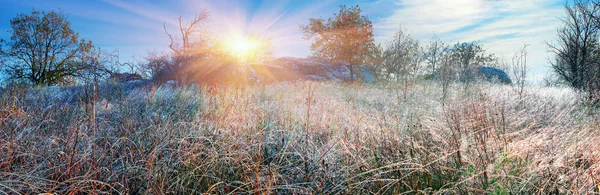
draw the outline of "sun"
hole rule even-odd
[[[224,36],[221,42],[223,51],[228,55],[240,65],[249,65],[262,62],[271,58],[272,52],[270,39],[262,37],[261,35],[249,34],[235,34],[227,36]]]
[[[255,50],[256,50],[259,45],[259,43],[255,40],[250,39],[245,37],[237,37],[230,39],[227,43],[227,48],[234,56],[241,57],[247,57]]]

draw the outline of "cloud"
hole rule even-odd
[[[458,0],[454,1],[438,0],[404,0],[396,3],[397,9],[390,15],[382,18],[375,22],[375,31],[380,31],[375,40],[383,43],[390,40],[393,34],[397,30],[399,25],[418,39],[425,43],[435,34],[445,41],[452,43],[460,42],[480,41],[489,53],[493,53],[509,62],[515,52],[521,48],[524,44],[528,44],[528,62],[532,76],[529,81],[538,83],[540,77],[548,72],[547,61],[551,56],[547,51],[545,42],[555,39],[557,29],[561,26],[561,22],[558,18],[564,13],[561,2],[553,0]]]
[[[375,28],[381,32],[380,39],[388,39],[397,29],[400,24],[405,28],[410,29],[410,32],[416,36],[432,34],[434,33],[441,34],[447,33],[467,26],[486,18],[486,11],[490,9],[483,1],[471,0],[459,0],[455,1],[435,0],[407,0],[396,3],[398,9],[389,16],[382,19],[374,24]]]

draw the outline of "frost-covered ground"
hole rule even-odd
[[[293,82],[243,88],[208,89],[192,87],[177,88],[167,87],[126,87],[115,85],[100,87],[97,94],[83,95],[84,89],[70,88],[48,88],[9,90],[0,97],[0,191],[10,194],[56,193],[60,194],[77,193],[150,194],[159,193],[182,194],[249,194],[254,193],[297,194],[398,194],[402,192],[415,193],[472,194],[492,193],[503,194],[532,194],[536,193],[597,194],[600,169],[600,134],[597,109],[585,104],[577,94],[568,89],[528,87],[520,97],[513,87],[487,84],[453,85],[447,100],[442,102],[441,88],[434,83],[418,83],[406,89],[392,84],[345,85],[333,82]]]

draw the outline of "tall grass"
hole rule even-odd
[[[144,87],[129,90],[116,85],[98,88],[91,96],[81,95],[85,89],[19,89],[5,90],[0,98],[0,193],[13,194],[55,193],[60,194],[95,193],[126,194],[412,194],[428,193],[451,194],[510,194],[555,193],[598,194],[600,171],[600,128],[597,111],[580,100],[576,94],[566,89],[529,87],[521,99],[509,86],[477,84],[466,87],[455,85],[448,96],[443,98],[441,87],[433,83],[418,83],[407,90],[397,85],[356,86],[331,83],[300,82],[276,84],[239,89],[225,88],[219,90],[191,87],[177,89]]]

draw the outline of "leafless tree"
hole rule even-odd
[[[526,43],[519,51],[515,53],[512,59],[512,68],[511,66],[513,79],[517,90],[516,90],[519,95],[519,99],[522,99],[523,93],[524,95],[524,90],[526,83],[528,67],[527,64],[527,49],[528,45]]]
[[[445,43],[438,37],[434,35],[428,46],[424,49],[424,57],[427,64],[431,75],[436,74],[437,69],[439,65],[440,58],[442,57],[444,50],[444,49],[448,49]]]
[[[82,84],[86,84],[97,83],[103,79],[109,76],[112,72],[112,67],[113,56],[109,55],[109,52],[104,51],[98,48],[94,48],[88,52],[77,55],[77,61],[88,67],[77,72],[78,79]]]
[[[442,100],[444,103],[448,96],[448,93],[452,83],[456,80],[457,74],[457,65],[459,61],[456,56],[452,52],[454,51],[449,47],[448,46],[441,48],[440,52],[438,72],[436,76],[438,81],[442,87]]]
[[[167,76],[168,72],[166,72],[168,68],[171,64],[170,58],[168,54],[156,52],[157,51],[148,51],[148,53],[144,58],[145,62],[142,66],[145,71],[146,74],[151,75],[152,79],[154,80],[158,80],[159,78],[163,78]],[[164,74],[166,75],[161,75]]]
[[[574,5],[581,11],[593,20],[593,22],[596,28],[600,28],[600,0],[574,0]]]
[[[420,69],[420,65],[423,59],[421,54],[422,54],[419,46],[419,42],[400,28],[395,34],[392,41],[389,42],[383,52],[382,70],[384,77],[391,81],[402,82],[410,80],[416,76]]]
[[[169,33],[166,26],[166,21],[163,26],[165,32],[169,38],[170,42],[168,47],[174,52],[175,56],[182,56],[200,52],[207,48],[208,42],[205,36],[203,26],[208,19],[210,13],[205,9],[200,11],[189,24],[184,24],[183,20],[181,16],[178,19],[178,25],[179,29],[180,37],[176,37]]]
[[[176,80],[181,84],[189,82],[197,72],[204,68],[199,66],[207,65],[201,62],[210,56],[212,40],[208,34],[204,26],[209,16],[209,12],[205,9],[197,14],[189,23],[185,24],[181,16],[178,19],[179,36],[170,33],[167,29],[167,23],[165,22],[163,26],[165,32],[169,39],[169,47],[173,53],[169,60],[165,60],[160,57],[154,61],[150,62],[146,67],[151,66],[153,69],[151,71],[156,82],[161,83],[167,80]],[[162,65],[164,66],[157,70],[157,65]],[[153,58],[158,56],[149,56],[149,58]]]
[[[406,99],[407,92],[411,84],[420,71],[420,66],[423,59],[422,56],[422,52],[418,41],[408,34],[403,31],[401,27],[400,27],[393,37],[392,41],[389,42],[383,52],[383,58],[381,62],[382,66],[381,65],[382,70],[377,72],[382,72],[384,77],[389,81],[400,82],[404,99]]]
[[[554,71],[546,73],[546,74],[542,80],[542,86],[551,87],[557,87],[566,86],[566,82],[565,84],[563,79],[562,81],[559,76],[554,72],[552,72]]]
[[[558,32],[558,38],[557,43],[548,43],[549,49],[555,56],[554,60],[550,62],[555,73],[572,87],[578,90],[592,93],[596,91],[600,88],[600,81],[598,73],[600,70],[598,50],[598,42],[599,30],[595,15],[598,11],[597,3],[593,3],[590,1],[576,1],[574,4],[565,4],[566,17],[562,18],[564,25]]]

